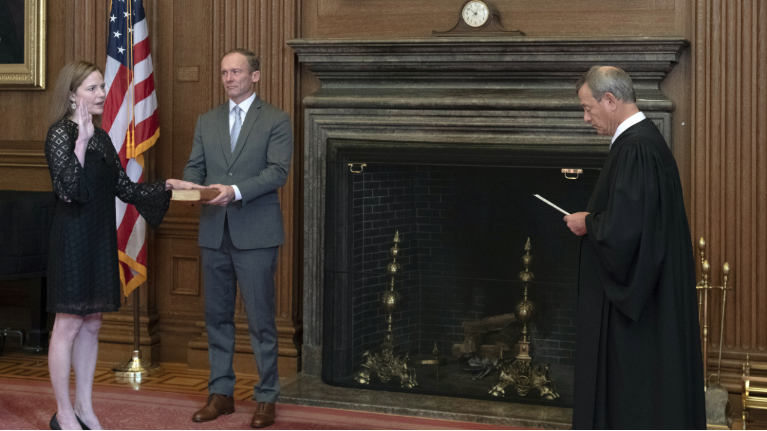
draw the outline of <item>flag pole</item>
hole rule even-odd
[[[160,365],[149,362],[142,361],[141,357],[140,342],[140,286],[133,288],[134,328],[134,342],[132,355],[130,360],[126,363],[113,369],[117,377],[122,379],[139,382],[146,377],[161,370]],[[128,13],[128,23],[127,27],[130,49],[127,50],[128,54],[131,73],[128,74],[129,78],[129,90],[130,118],[128,130],[128,136],[126,140],[126,152],[130,150],[129,156],[136,157],[135,150],[135,118],[134,114],[135,98],[135,83],[133,31],[133,14],[131,2],[127,1]]]

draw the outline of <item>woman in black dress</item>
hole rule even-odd
[[[49,350],[49,371],[58,409],[50,424],[52,429],[102,429],[92,407],[91,397],[98,347],[98,335],[103,313],[117,311],[120,305],[120,282],[117,246],[115,197],[134,206],[151,226],[158,226],[169,207],[170,189],[203,188],[180,180],[137,184],[132,182],[122,167],[119,157],[108,134],[93,124],[99,122],[106,96],[104,80],[100,68],[88,62],[72,62],[62,69],[52,98],[51,123],[46,142],[45,152],[57,201],[51,237],[48,271],[48,297],[47,310],[56,314]],[[74,407],[69,398],[70,366],[75,370],[76,394]]]

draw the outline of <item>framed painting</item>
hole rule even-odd
[[[46,30],[46,5],[45,0],[0,0],[0,89],[9,90],[43,90],[45,86]]]

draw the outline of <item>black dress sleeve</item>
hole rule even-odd
[[[107,144],[107,162],[111,164],[117,175],[116,187],[115,192],[117,197],[124,202],[134,205],[138,211],[151,227],[157,227],[162,221],[169,207],[171,195],[171,191],[165,191],[165,181],[149,183],[134,183],[126,173],[108,135],[102,130],[99,131],[104,134]]]
[[[636,140],[623,144],[611,170],[611,183],[607,207],[603,212],[590,214],[586,217],[587,239],[592,245],[599,263],[598,268],[607,297],[613,305],[634,321],[638,320],[657,284],[662,270],[665,256],[665,243],[668,229],[664,222],[663,212],[667,209],[664,201],[663,166],[662,160],[649,144]]]
[[[70,124],[64,119],[52,125],[48,132],[45,147],[45,154],[51,177],[53,191],[57,197],[69,202],[77,202],[84,203],[88,201],[94,192],[93,184],[89,184],[82,166],[74,153],[75,144],[78,134],[77,127],[74,123]]]

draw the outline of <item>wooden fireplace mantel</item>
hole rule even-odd
[[[516,37],[457,37],[448,39],[437,38],[382,40],[326,39],[321,40],[297,39],[288,42],[298,56],[299,62],[308,66],[309,70],[319,78],[324,90],[330,89],[411,86],[428,88],[439,87],[466,88],[517,88],[521,87],[568,88],[590,67],[597,64],[609,64],[624,68],[632,77],[639,89],[656,88],[678,61],[689,42],[681,37],[574,38]]]

